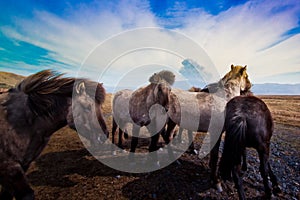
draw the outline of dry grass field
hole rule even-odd
[[[38,160],[34,162],[29,171],[28,176],[31,183],[36,192],[37,199],[141,199],[237,199],[237,194],[232,185],[226,186],[223,192],[219,193],[214,189],[210,187],[208,161],[208,157],[201,160],[195,155],[184,153],[180,159],[181,165],[173,164],[163,169],[151,173],[141,174],[131,174],[117,171],[106,166],[93,158],[83,146],[76,132],[73,131],[68,128],[64,128],[56,133]],[[272,149],[271,162],[275,172],[283,189],[283,194],[273,199],[299,199],[300,182],[299,177],[300,162],[298,153],[300,149],[300,133],[299,116],[300,96],[260,96],[268,105],[272,112],[275,123],[275,131],[272,140]],[[255,151],[251,150],[248,156],[249,167],[248,173],[244,179],[244,184],[247,196],[253,199],[261,199],[263,194],[263,189],[262,180],[259,174],[258,164],[258,158]],[[107,125],[111,131],[111,101],[112,95],[108,93],[103,109],[105,116],[107,116]],[[196,147],[200,147],[201,132],[195,138]],[[147,149],[147,143],[141,144],[140,148]],[[291,116],[285,108],[293,110]],[[127,142],[127,149],[131,142]]]
[[[272,113],[273,118],[276,123],[294,126],[300,126],[300,95],[296,96],[290,95],[292,96],[282,95],[284,96],[276,95],[268,95],[262,96],[263,95],[259,96],[268,106]]]
[[[160,170],[154,172],[141,174],[134,174],[117,171],[103,164],[94,158],[83,145],[76,132],[66,127],[54,133],[49,143],[40,156],[31,166],[27,174],[30,183],[35,191],[36,199],[41,200],[74,199],[179,199],[237,199],[237,194],[233,187],[232,183],[225,184],[223,193],[218,193],[215,189],[211,188],[209,176],[208,157],[200,160],[196,155],[185,153],[179,158],[181,165],[174,163]],[[299,154],[300,148],[300,96],[258,96],[266,102],[272,113],[275,123],[275,128],[272,140],[270,161],[275,173],[278,177],[283,193],[278,197],[271,197],[274,199],[300,199],[300,158]],[[262,180],[258,171],[259,164],[257,155],[254,151],[250,150],[248,155],[249,167],[244,179],[244,186],[247,197],[251,199],[262,199],[263,191],[263,187]],[[108,94],[104,105],[103,110],[109,130],[111,130],[111,101],[112,95]],[[195,138],[195,146],[199,148],[201,143],[201,137],[202,133],[198,133]],[[140,144],[140,148],[147,149],[147,144]]]

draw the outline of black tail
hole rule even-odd
[[[222,157],[220,163],[220,174],[223,180],[231,179],[231,172],[234,166],[241,163],[241,158],[246,147],[245,145],[246,141],[244,140],[246,140],[245,133],[246,135],[247,124],[245,119],[241,117],[237,117],[228,119],[226,115],[225,126],[225,130],[226,132],[223,152]]]

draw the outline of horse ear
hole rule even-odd
[[[82,94],[83,92],[84,90],[85,92],[85,86],[84,82],[79,83],[76,87],[76,93],[78,94]]]
[[[240,69],[240,74],[242,75],[246,70],[247,69],[247,65],[246,65]]]
[[[234,65],[232,63],[231,65],[231,70],[235,69],[234,68]]]

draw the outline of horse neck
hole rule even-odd
[[[219,82],[220,88],[222,88],[221,92],[224,92],[223,95],[225,97],[226,101],[228,101],[233,98],[233,97],[241,95],[240,94],[240,83],[238,81],[234,80],[228,80],[226,81],[222,79]]]
[[[32,112],[28,106],[27,101],[27,96],[23,93],[15,93],[9,95],[9,98],[4,105],[7,112],[7,119],[8,121],[18,133],[26,133],[30,135],[34,135],[37,133],[45,135],[45,137],[49,137],[53,133],[67,124],[66,119],[67,112],[62,109],[55,112],[57,115],[49,117],[47,116],[39,116]],[[61,108],[67,108],[67,104],[71,101],[66,101],[66,106],[61,105]]]

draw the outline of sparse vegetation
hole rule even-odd
[[[266,95],[264,96],[259,96],[268,106],[272,113],[273,118],[276,123],[280,124],[296,126],[300,127],[300,96],[292,95],[294,96],[282,95]]]
[[[23,79],[24,79],[24,76],[19,75],[7,72],[4,72],[0,71],[0,88],[9,88],[13,87],[19,82]]]
[[[28,178],[35,191],[36,199],[149,199],[236,199],[237,195],[234,189],[228,183],[223,193],[218,193],[215,189],[211,188],[209,176],[208,157],[201,160],[195,155],[184,153],[180,159],[181,165],[174,163],[163,169],[151,173],[143,174],[132,174],[116,171],[99,162],[85,149],[76,132],[66,127],[54,134],[41,156],[32,164],[28,172]],[[279,199],[299,199],[300,191],[300,177],[299,179],[300,161],[299,153],[300,147],[300,96],[271,96],[258,96],[266,102],[272,113],[275,123],[275,130],[271,142],[271,162],[283,191]],[[263,187],[258,170],[259,165],[257,155],[249,150],[249,167],[247,172],[244,177],[246,194],[249,198],[260,199],[263,192]],[[103,106],[103,112],[109,129],[111,132],[111,112],[112,94],[107,94],[105,103]],[[13,80],[8,80],[15,75],[8,75],[0,72],[0,83],[4,83],[10,86],[14,85],[24,77],[13,78]],[[203,134],[198,133],[194,140],[196,149],[200,147]]]

